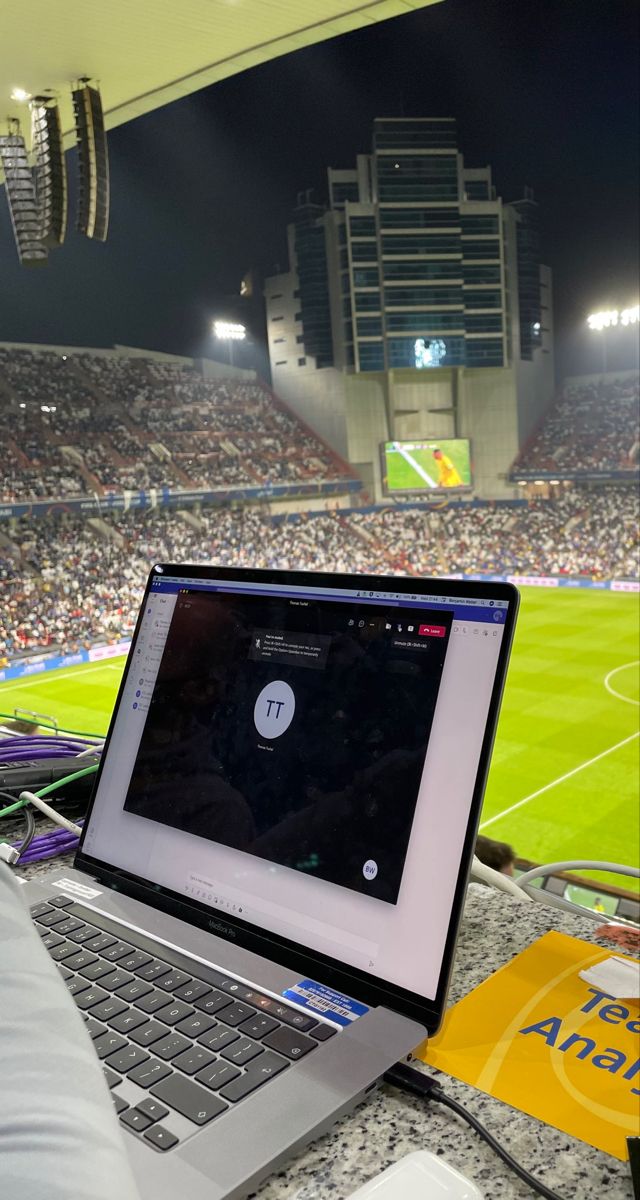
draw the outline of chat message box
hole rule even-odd
[[[331,636],[304,632],[297,632],[258,629],[253,632],[249,658],[254,661],[275,663],[321,670],[325,667],[331,640]]]

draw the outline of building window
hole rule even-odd
[[[282,321],[284,319],[283,315],[272,316],[271,320],[274,322]]]
[[[303,357],[302,358],[298,358],[297,363],[298,367],[304,367],[306,364],[306,359],[307,358]]]
[[[304,340],[304,335],[296,335],[296,343],[299,344],[303,344]]]
[[[278,293],[270,296],[269,298],[271,301],[282,298],[284,294],[280,293]]]
[[[276,361],[275,366],[277,367],[287,365],[287,360],[278,360],[280,361]]]
[[[279,337],[281,338],[276,338],[273,343],[274,345],[283,343],[287,340],[283,337]]]
[[[298,311],[294,313],[294,321],[298,322],[302,321],[302,311]]]

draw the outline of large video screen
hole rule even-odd
[[[455,438],[435,440],[388,441],[381,444],[383,490],[389,495],[429,491],[450,492],[470,489],[472,485],[469,439]]]

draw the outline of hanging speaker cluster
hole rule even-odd
[[[47,264],[50,249],[61,246],[65,239],[68,210],[67,173],[59,106],[54,96],[46,94],[29,98],[31,117],[31,150],[27,146],[18,121],[9,118],[7,135],[0,135],[0,164],[3,172],[16,245],[21,264],[28,266]],[[86,237],[105,242],[107,237],[109,214],[109,169],[107,139],[100,91],[87,79],[81,79],[72,89],[78,162],[78,186],[76,230]]]
[[[107,236],[109,212],[109,172],[107,142],[101,98],[98,90],[90,85],[87,80],[83,80],[72,92],[78,154],[79,189],[76,228],[78,232],[96,240],[105,241]]]
[[[0,160],[4,174],[7,198],[16,246],[20,262],[23,266],[41,266],[47,263],[48,251],[40,235],[41,225],[33,174],[30,166],[24,137],[20,134],[18,122],[10,121],[8,134],[0,136]]]

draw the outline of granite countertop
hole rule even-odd
[[[441,1155],[476,1184],[486,1200],[531,1200],[532,1193],[471,1130],[450,1111],[435,1104],[428,1105],[384,1085],[368,1102],[291,1160],[287,1167],[270,1178],[254,1195],[261,1200],[346,1200],[357,1188],[403,1156],[421,1147]],[[525,1167],[566,1200],[587,1200],[606,1195],[607,1200],[634,1200],[629,1166],[430,1067],[428,1073],[440,1076],[449,1094],[469,1108]],[[611,948],[610,944],[596,941],[594,922],[537,904],[526,904],[482,885],[470,885],[459,938],[449,998],[452,1004],[551,928]],[[72,864],[72,854],[24,868],[20,873],[30,878],[42,877],[54,869],[59,876]]]

